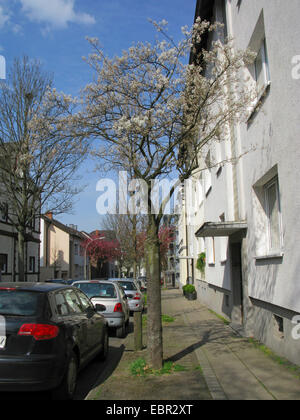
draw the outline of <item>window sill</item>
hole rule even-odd
[[[272,259],[276,259],[283,258],[284,257],[284,253],[283,252],[279,252],[277,253],[270,254],[259,256],[255,256],[254,258],[259,261],[260,260]]]
[[[259,110],[261,103],[262,98],[265,96],[271,85],[271,81],[268,81],[262,88],[258,94],[257,98],[251,108],[249,112],[249,115],[247,119],[247,123],[250,123],[252,119],[256,114]]]

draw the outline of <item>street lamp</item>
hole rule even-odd
[[[87,252],[88,246],[92,243],[97,240],[102,240],[106,238],[104,237],[98,237],[100,238],[95,238],[93,239],[86,245],[84,253],[84,280],[87,280],[87,267],[86,263],[87,257]]]

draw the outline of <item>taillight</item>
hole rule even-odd
[[[133,299],[136,300],[140,300],[141,298],[139,294],[137,293]]]
[[[59,332],[59,328],[58,327],[53,325],[39,324],[23,324],[20,329],[18,333],[18,335],[23,336],[31,336],[36,340],[38,341],[43,340],[47,340],[51,339],[56,338]]]
[[[115,305],[114,312],[123,312],[122,305],[121,303],[118,303]]]

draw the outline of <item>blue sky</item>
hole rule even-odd
[[[84,85],[91,81],[92,75],[87,64],[81,58],[88,55],[90,51],[86,36],[99,38],[107,56],[119,55],[122,50],[129,48],[133,43],[140,41],[151,41],[155,35],[152,25],[148,22],[148,18],[158,21],[164,19],[168,21],[170,34],[180,37],[180,28],[185,25],[192,26],[195,10],[196,0],[0,0],[0,54],[5,57],[7,69],[11,64],[14,58],[26,55],[30,57],[39,59],[44,65],[44,69],[53,74],[55,87],[60,91],[76,96]],[[79,171],[83,175],[81,183],[87,185],[85,191],[77,197],[72,215],[61,215],[57,218],[64,223],[77,225],[80,230],[92,231],[100,227],[102,221],[96,210],[96,201],[99,195],[96,189],[96,183],[101,176],[93,171],[94,163],[87,161]]]

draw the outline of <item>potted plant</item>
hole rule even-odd
[[[183,287],[183,292],[185,296],[188,300],[196,300],[197,298],[197,293],[194,285],[188,284]]]
[[[205,252],[202,252],[198,257],[196,266],[199,271],[203,274],[205,271],[206,260],[206,256]]]

